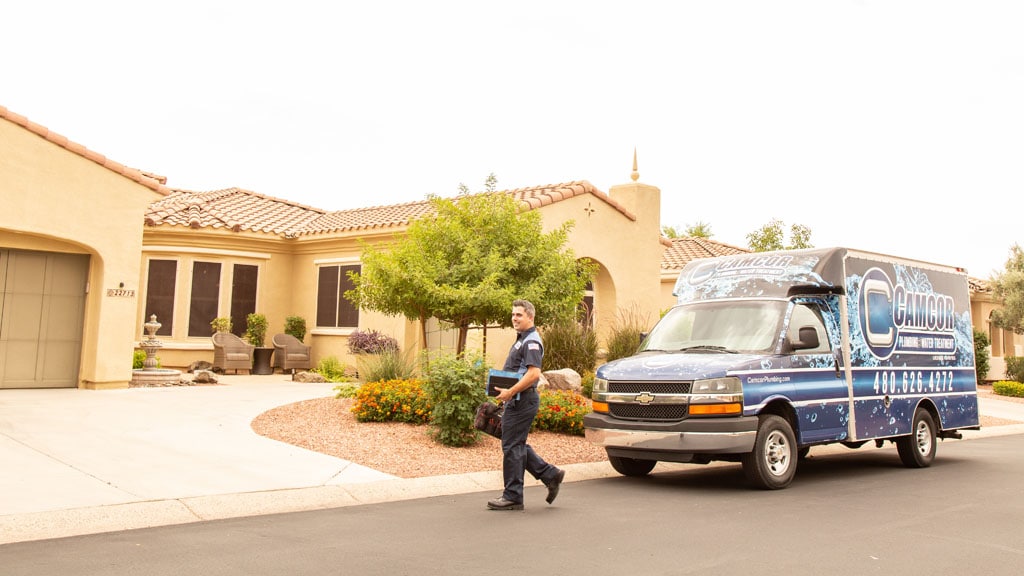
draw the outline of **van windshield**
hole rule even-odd
[[[787,307],[787,302],[775,300],[757,300],[753,301],[701,302],[678,306],[669,311],[656,325],[641,346],[640,351],[667,351],[773,353]]]

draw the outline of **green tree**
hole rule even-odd
[[[789,249],[813,248],[811,241],[811,230],[806,226],[799,224],[790,225],[789,235],[790,241],[788,245],[785,244],[785,238],[784,223],[778,219],[773,219],[757,230],[746,235],[748,247],[755,252],[762,252]]]
[[[361,308],[418,320],[424,329],[428,318],[435,318],[456,328],[459,332],[456,351],[464,352],[470,326],[511,326],[510,305],[515,298],[526,298],[537,306],[536,324],[541,325],[559,318],[574,317],[576,307],[583,297],[586,284],[595,273],[596,265],[585,260],[579,261],[565,245],[573,222],[568,222],[549,232],[543,230],[539,211],[523,211],[519,202],[509,194],[486,192],[479,194],[462,194],[454,199],[430,198],[435,214],[412,222],[405,236],[391,244],[377,246],[364,244],[361,274],[350,274],[354,287],[344,296]]]
[[[702,221],[697,222],[686,226],[682,233],[673,226],[662,226],[662,234],[668,238],[679,238],[685,236],[703,238],[711,238],[712,236],[710,225]]]
[[[974,328],[973,331],[975,355],[975,363],[978,382],[983,383],[990,369],[990,356],[987,348],[991,343],[990,339],[987,333]]]
[[[711,230],[710,224],[702,221],[697,222],[687,226],[685,230],[685,234],[691,237],[702,238],[710,238],[714,235]]]
[[[991,281],[994,298],[1002,304],[1002,308],[992,312],[991,320],[994,325],[1000,328],[1013,331],[1018,334],[1024,334],[1024,252],[1018,243],[1010,248],[1010,256],[1006,263],[1004,271],[997,274]]]

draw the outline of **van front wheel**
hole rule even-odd
[[[899,456],[904,465],[911,468],[922,468],[930,466],[935,457],[936,447],[936,433],[934,420],[927,410],[919,407],[915,412],[910,435],[897,438],[896,443]]]
[[[761,415],[760,418],[753,451],[742,457],[743,471],[749,482],[756,487],[766,489],[781,489],[789,485],[794,477],[797,465],[798,449],[792,427],[786,419],[776,415]]]

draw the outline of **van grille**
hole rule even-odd
[[[642,392],[648,392],[654,394],[687,394],[691,393],[692,381],[666,382],[662,382],[644,381],[640,382],[624,381],[610,381],[608,385],[610,393],[621,394],[638,394]]]
[[[650,404],[638,403],[609,403],[609,412],[613,417],[626,420],[657,421],[677,421],[688,417],[688,405],[684,403],[661,403],[655,402]],[[647,393],[661,396],[670,395],[687,395],[691,393],[692,381],[610,381],[608,385],[610,394],[627,395]]]
[[[616,418],[630,420],[671,421],[684,419],[688,414],[688,405],[682,404],[650,405],[628,404],[609,404],[610,414]]]

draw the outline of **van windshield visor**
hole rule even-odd
[[[756,300],[752,301],[733,301],[703,302],[681,305],[670,310],[653,329],[642,345],[640,351],[656,351],[698,353],[773,353],[787,308],[787,302],[778,300]]]

